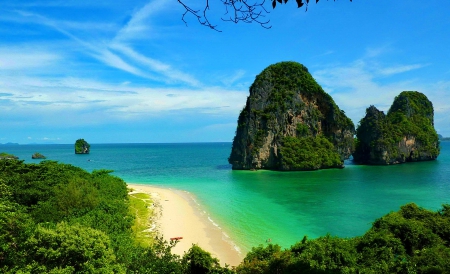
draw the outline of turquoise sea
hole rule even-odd
[[[89,171],[96,169],[107,169],[114,170],[113,174],[131,183],[148,184],[179,189],[189,191],[214,223],[221,227],[223,231],[244,253],[270,238],[272,242],[287,247],[302,239],[304,235],[313,238],[328,234],[344,237],[360,236],[369,228],[374,220],[389,212],[398,210],[401,205],[412,202],[430,210],[437,210],[445,203],[450,203],[450,142],[441,142],[441,154],[436,161],[413,163],[391,166],[358,166],[347,160],[345,169],[324,170],[309,172],[239,171],[233,171],[227,161],[232,143],[147,144],[91,144],[91,153],[87,155],[75,155],[73,145],[0,145],[0,152],[12,153],[29,163],[36,163],[41,160],[31,160],[31,155],[36,152],[44,154],[49,159],[78,166]]]

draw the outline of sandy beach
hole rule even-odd
[[[192,244],[196,244],[220,260],[221,265],[227,264],[232,266],[236,266],[243,260],[243,255],[238,252],[227,237],[223,233],[221,229],[208,220],[208,216],[200,210],[190,194],[184,191],[165,188],[161,188],[148,185],[132,184],[127,185],[135,191],[150,194],[157,207],[158,217],[156,223],[156,228],[162,235],[165,240],[170,241],[170,238],[182,237],[177,244],[172,250],[173,253],[181,255],[188,251]]]

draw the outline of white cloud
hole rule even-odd
[[[148,3],[132,15],[130,20],[127,23],[116,35],[114,42],[128,41],[141,38],[143,33],[149,34],[152,32],[151,25],[148,20],[152,15],[156,14],[165,8],[170,1],[164,0],[155,0]]]
[[[134,40],[135,38],[145,36],[151,26],[148,20],[152,15],[156,14],[166,7],[169,1],[165,0],[156,0],[150,2],[133,14],[128,23],[119,30],[112,39],[106,39],[100,42],[83,39],[68,30],[85,29],[86,25],[68,21],[54,20],[38,14],[19,10],[15,12],[19,17],[25,19],[27,23],[44,25],[53,29],[63,34],[83,47],[85,55],[92,57],[106,65],[129,73],[133,75],[148,79],[155,81],[169,83],[179,82],[187,84],[191,86],[200,86],[201,84],[195,77],[181,71],[166,63],[144,55],[136,51],[129,45],[125,45],[123,41],[130,40]],[[2,64],[0,60],[0,70]],[[105,24],[99,23],[99,26]],[[44,54],[41,58],[45,58]]]
[[[229,75],[220,77],[222,78],[222,83],[226,85],[226,86],[230,86],[234,84],[236,82],[244,77],[246,73],[245,70],[241,70],[243,69],[235,71],[233,74]]]
[[[47,52],[41,51],[35,51],[31,52],[24,48],[17,49],[5,48],[0,48],[0,70],[20,70],[34,68],[45,67],[54,64],[62,58],[59,55]]]
[[[200,82],[190,75],[173,68],[172,66],[162,62],[145,56],[137,52],[131,48],[126,46],[122,44],[117,43],[112,45],[111,44],[111,48],[116,50],[135,61],[140,65],[150,69],[154,72],[161,74],[169,81],[183,82],[188,84],[192,86],[199,86]]]
[[[415,64],[411,65],[404,65],[389,67],[381,69],[378,72],[383,75],[387,75],[388,76],[400,73],[402,73],[417,69],[427,66],[428,65],[418,64]]]
[[[356,125],[365,114],[365,109],[371,105],[375,105],[380,110],[387,111],[395,98],[400,92],[407,90],[418,91],[424,93],[434,106],[435,114],[435,125],[437,129],[442,128],[450,128],[450,122],[447,118],[450,114],[450,82],[446,81],[442,81],[437,83],[430,82],[425,79],[420,79],[414,78],[410,80],[396,81],[394,78],[389,81],[382,77],[384,74],[405,73],[411,70],[420,68],[425,65],[417,65],[379,66],[375,69],[365,59],[359,59],[349,64],[338,66],[325,67],[312,73],[319,84],[323,86],[324,90],[330,94],[341,109],[343,109]]]
[[[88,79],[75,78],[51,79],[18,76],[0,77],[0,82],[9,82],[4,92],[9,94],[8,99],[8,104],[4,105],[0,104],[0,112],[7,113],[11,116],[32,117],[45,124],[68,125],[107,123],[122,120],[138,120],[147,119],[151,116],[163,116],[171,113],[187,111],[194,114],[229,116],[237,117],[245,101],[248,92],[237,91],[211,87],[202,89],[149,88],[134,86],[130,84],[126,85],[99,82]],[[236,102],[243,102],[237,105]]]

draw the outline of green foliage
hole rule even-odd
[[[32,236],[25,243],[29,251],[33,258],[31,265],[36,272],[44,272],[62,269],[77,273],[125,273],[125,269],[117,262],[108,236],[103,232],[76,224],[72,225],[63,222],[57,224],[55,228],[39,225]]]
[[[343,163],[333,144],[320,134],[316,136],[302,137],[299,138],[286,136],[283,140],[281,151],[281,164],[283,170],[313,170],[323,168],[342,167]]]
[[[15,266],[23,265],[28,252],[21,243],[24,243],[31,234],[34,228],[34,224],[31,218],[26,212],[25,208],[12,201],[12,193],[9,187],[0,178],[0,272],[7,272],[8,269],[11,273]]]
[[[184,273],[189,274],[196,274],[219,273],[232,273],[229,270],[220,266],[218,259],[212,257],[210,253],[203,250],[199,247],[197,245],[193,245],[183,257],[183,264],[186,268],[185,267]]]
[[[444,205],[442,209],[436,212],[432,212],[421,208],[414,204],[404,205],[398,212],[391,213],[375,221],[371,229],[361,237],[344,239],[328,235],[312,240],[305,238],[288,249],[283,250],[276,245],[261,246],[251,250],[237,269],[237,273],[450,273],[450,267],[448,260],[450,253],[450,213],[449,215],[450,205]]]
[[[152,200],[149,194],[142,193],[135,193],[129,195],[129,201],[130,199],[129,208],[131,214],[135,215],[134,223],[132,227],[137,243],[146,246],[150,246],[153,241],[154,236],[152,232],[147,231],[151,224],[152,217],[155,213],[152,206]]]
[[[45,161],[38,164],[26,164],[21,161],[0,161],[0,273],[197,273],[449,273],[450,243],[450,205],[445,205],[435,213],[411,204],[403,205],[400,210],[386,215],[375,221],[371,229],[364,236],[344,239],[328,235],[312,240],[306,238],[285,250],[277,245],[260,246],[252,249],[241,264],[234,270],[220,266],[218,260],[195,244],[182,258],[171,253],[172,245],[157,237],[150,246],[136,244],[132,229],[134,218],[130,210],[126,184],[119,178],[110,175],[110,171],[102,170],[89,173],[81,169],[51,161]],[[76,201],[70,201],[69,197],[76,197]],[[322,146],[330,146],[324,140]]]
[[[86,141],[83,139],[77,139],[75,143],[75,154],[88,154],[90,151],[90,144]]]
[[[14,160],[18,159],[18,157],[14,155],[4,152],[1,152],[0,155],[0,160],[8,159],[11,160],[11,159]]]
[[[302,137],[306,137],[309,133],[309,127],[306,125],[302,123],[298,123],[296,129],[297,136]]]
[[[132,228],[135,214],[129,207],[128,191],[125,182],[120,178],[110,175],[111,170],[97,170],[90,173],[76,167],[51,161],[44,161],[38,164],[26,164],[22,161],[0,161],[0,273],[182,273],[186,273],[188,268],[201,262],[212,262],[207,266],[211,273],[229,273],[230,269],[220,267],[214,258],[208,261],[209,254],[197,247],[190,255],[183,260],[178,256],[171,253],[172,245],[158,238],[154,239],[151,244],[143,245],[137,242]]]

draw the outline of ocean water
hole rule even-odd
[[[441,142],[441,154],[436,161],[424,162],[390,166],[364,166],[354,165],[348,160],[344,169],[336,169],[305,172],[247,171],[233,171],[227,161],[231,148],[231,143],[148,144],[91,144],[91,153],[87,155],[75,155],[73,145],[1,145],[0,152],[12,153],[28,163],[36,163],[41,160],[31,160],[31,156],[35,151],[46,155],[47,159],[75,165],[87,170],[104,169],[114,170],[113,174],[131,183],[147,184],[184,190],[190,192],[198,203],[200,208],[209,214],[209,218],[224,231],[224,238],[234,242],[241,252],[245,253],[255,246],[265,243],[267,239],[284,247],[289,247],[307,235],[310,239],[329,234],[344,237],[351,237],[364,234],[370,227],[374,220],[392,211],[397,211],[401,205],[412,202],[431,210],[437,210],[445,203],[450,203],[450,142]]]

